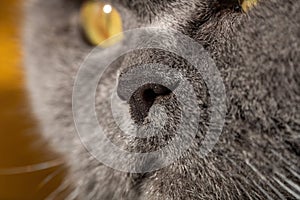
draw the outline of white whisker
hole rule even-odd
[[[257,188],[266,196],[268,200],[275,200],[270,196],[269,195],[265,189],[264,189],[258,184],[253,180],[252,181]]]
[[[79,193],[78,190],[78,188],[77,188],[74,190],[69,194],[67,195],[69,196],[65,197],[65,200],[73,200],[77,198]]]
[[[278,179],[275,177],[272,178],[278,183],[278,184],[292,195],[297,199],[300,199],[300,195],[299,195],[293,191]]]
[[[267,181],[266,177],[261,174],[257,169],[257,168],[252,165],[247,158],[245,161],[248,166],[262,179],[265,181]]]
[[[276,171],[275,174],[277,174],[279,176],[287,183],[299,192],[300,192],[300,186],[289,179],[281,173],[278,171]]]
[[[299,179],[300,179],[300,175],[296,170],[297,167],[296,167],[291,163],[288,161],[275,151],[273,150],[271,150],[273,154],[274,154],[280,158],[287,166],[288,166],[290,167],[285,167],[288,171],[292,173],[293,175]]]
[[[38,189],[40,189],[48,183],[57,176],[58,176],[60,172],[62,172],[64,168],[62,167],[61,167],[57,169],[53,172],[46,176],[44,180],[38,185]]]
[[[257,169],[257,168],[252,165],[247,158],[246,161],[245,161],[248,166],[261,178],[263,179],[261,180],[264,180],[273,191],[282,199],[286,199],[283,194],[276,189],[270,182],[271,181],[268,181],[266,177],[261,174]]]
[[[290,168],[287,169],[293,174],[293,175],[299,179],[300,179],[300,176],[297,172]]]
[[[59,193],[63,191],[69,187],[69,186],[66,182],[62,184],[51,193],[44,199],[48,200],[52,200],[56,198]]]
[[[241,193],[237,186],[235,182],[232,182],[238,194],[238,196],[241,196]]]
[[[294,164],[293,164],[287,160],[277,152],[273,150],[271,150],[272,153],[276,155],[276,156],[280,158],[280,160],[281,160],[287,165],[293,168],[295,168]]]
[[[64,164],[64,160],[62,159],[55,159],[57,160],[48,161],[36,164],[24,166],[8,168],[6,169],[0,169],[0,175],[12,175],[17,174],[30,173],[47,169],[51,168]]]
[[[253,182],[256,187],[266,196],[268,196],[266,197],[270,200],[273,200],[262,187],[253,180],[250,181]],[[240,166],[237,165],[237,163],[229,158],[227,158],[229,161],[233,163],[233,165],[239,169],[241,169]],[[250,184],[248,180],[244,177],[243,176],[243,180],[248,184]],[[235,187],[237,188],[236,185]],[[240,196],[240,193],[239,194]]]
[[[252,197],[249,195],[247,190],[240,184],[239,187],[243,190],[241,191],[245,191],[244,192],[250,200],[252,200]]]

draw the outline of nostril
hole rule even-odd
[[[155,92],[151,89],[146,89],[143,94],[143,100],[147,101],[151,101],[155,100],[156,96]]]
[[[155,101],[159,96],[164,96],[169,94],[173,91],[161,85],[157,84],[146,84],[137,89],[130,98],[129,103],[133,120],[137,123],[142,123],[147,116],[149,111],[151,107]]]
[[[142,66],[134,67],[123,70],[121,74],[119,75],[116,90],[118,96],[121,100],[126,101],[129,105],[131,118],[138,124],[142,124],[144,120],[148,115],[150,109],[156,101],[156,100],[161,99],[157,102],[161,103],[169,98],[161,98],[162,96],[166,96],[172,93],[172,92],[176,93],[177,88],[180,88],[181,78],[181,74],[169,70],[165,73],[159,66],[153,70],[153,65],[146,65]]]
[[[161,85],[157,84],[148,84],[150,85],[146,85],[146,88],[142,93],[143,100],[148,101],[154,101],[156,97],[170,94],[172,91],[165,87]]]

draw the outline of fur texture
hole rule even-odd
[[[293,199],[300,199],[300,100],[300,26],[300,2],[296,0],[264,0],[246,14],[239,9],[237,1],[228,0],[170,0],[166,1],[118,0],[112,2],[121,13],[125,30],[137,27],[157,25],[178,30],[199,42],[213,57],[222,76],[226,88],[227,106],[226,120],[220,140],[209,155],[202,159],[193,153],[199,141],[195,138],[190,151],[173,164],[158,171],[142,174],[131,174],[114,170],[94,160],[82,146],[75,130],[72,113],[72,92],[75,75],[84,57],[92,49],[81,38],[77,20],[81,1],[59,0],[32,0],[27,6],[24,34],[24,49],[28,86],[34,110],[40,122],[44,135],[51,143],[54,149],[64,154],[71,170],[65,184],[74,184],[75,189],[72,197],[87,199]],[[107,124],[107,132],[112,138],[119,133],[110,126],[112,118],[110,114],[108,103],[102,101],[115,84],[117,78],[117,70],[129,68],[134,65],[150,62],[167,63],[171,62],[178,69],[187,67],[187,63],[170,59],[170,55],[166,55],[162,52],[145,52],[139,51],[118,60],[105,79],[107,88],[100,88],[96,97],[99,120]],[[159,147],[158,140],[143,141],[126,138],[133,149],[141,151],[149,151]],[[116,55],[121,48],[126,48],[126,40],[121,43],[104,50],[99,57],[104,58]],[[178,112],[177,105],[164,99],[160,99],[162,105],[168,107],[171,114]],[[203,81],[192,76],[197,88],[205,88]],[[198,97],[205,103],[208,94],[205,92]],[[200,126],[200,130],[205,130],[206,122],[204,116]],[[171,128],[164,131],[170,134],[172,126],[176,123],[176,117],[170,124]]]

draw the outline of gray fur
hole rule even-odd
[[[300,194],[299,188],[300,160],[300,46],[300,2],[296,0],[263,0],[246,15],[234,9],[235,1],[209,0],[180,0],[160,1],[126,0],[112,1],[119,10],[124,21],[124,29],[152,25],[159,25],[176,29],[195,39],[209,51],[215,60],[224,81],[227,97],[227,108],[226,123],[219,141],[210,154],[201,160],[192,150],[188,152],[174,164],[154,172],[142,174],[130,174],[111,169],[93,159],[80,143],[74,127],[72,112],[72,88],[77,70],[84,57],[91,49],[81,38],[78,23],[78,12],[81,2],[68,0],[33,0],[27,5],[24,35],[24,46],[26,71],[32,106],[39,120],[44,136],[52,144],[53,148],[64,155],[70,167],[70,173],[66,180],[66,184],[73,184],[75,188],[73,195],[81,199],[265,199],[297,199]],[[114,85],[117,77],[116,71],[120,68],[151,61],[163,62],[167,58],[163,53],[151,60],[149,54],[141,52],[114,63],[115,69],[105,80],[110,84],[97,95],[97,108],[102,108],[100,101]],[[100,56],[104,58],[117,55],[119,48],[126,48],[126,41],[104,50]],[[141,150],[152,150],[159,144],[131,140],[132,147]],[[98,109],[100,120],[110,125],[111,117],[108,109]],[[179,68],[184,67],[183,63],[174,61],[174,65]],[[108,127],[109,133],[113,137],[117,133]],[[192,147],[197,149],[197,137]],[[170,113],[176,113],[176,106],[168,105],[175,110]],[[198,84],[200,88],[203,83],[200,79]]]

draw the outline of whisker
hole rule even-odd
[[[280,160],[282,160],[288,167],[285,166],[286,169],[292,174],[299,179],[300,179],[300,175],[298,171],[297,173],[297,167],[293,165],[293,164],[288,161],[282,156],[280,154],[273,150],[271,150],[273,154],[274,154],[280,158]]]
[[[278,171],[276,171],[275,174],[277,174],[279,176],[287,183],[299,192],[300,192],[300,186],[292,181],[293,180],[288,179],[288,178]]]
[[[18,167],[14,167],[5,169],[0,169],[0,175],[12,175],[17,174],[30,173],[38,171],[40,171],[51,168],[56,167],[60,165],[64,164],[64,160],[62,159],[55,159],[55,160],[43,162],[41,163],[30,165]]]
[[[261,174],[257,169],[257,168],[252,165],[247,158],[245,162],[261,179],[265,181],[272,190],[282,199],[286,199],[282,193],[278,191],[279,190],[275,188],[270,182],[271,181],[268,181],[266,177]]]
[[[61,166],[62,167],[60,167],[53,172],[46,176],[42,182],[41,180],[41,182],[38,186],[38,190],[39,190],[52,180],[60,174],[65,168]]]
[[[58,187],[44,199],[47,200],[51,200],[55,199],[58,195],[60,193],[65,190],[69,187],[69,183],[68,185],[67,182],[65,182]]]
[[[237,191],[239,197],[240,196],[242,195],[235,182],[232,182],[234,186],[236,191]]]
[[[254,185],[266,196],[269,200],[273,200],[273,198],[269,196],[269,195],[266,190],[265,190],[258,184],[253,180],[250,181],[253,182]],[[233,165],[239,169],[240,170],[241,170],[240,166],[238,166],[236,162],[231,159],[227,157],[228,160],[233,163]],[[250,184],[248,180],[247,179],[243,177],[243,180],[248,184]],[[240,193],[239,194],[240,196]]]
[[[273,154],[274,154],[278,157],[283,161],[285,165],[281,168],[283,168],[287,170],[293,174],[293,175],[299,179],[300,179],[300,175],[296,172],[296,168],[298,167],[295,166],[280,155],[280,154],[273,150],[271,150]],[[262,155],[258,155],[265,160],[266,160],[268,159],[264,156]],[[269,162],[270,166],[272,163]],[[276,171],[278,171],[277,169]]]
[[[294,167],[296,166],[287,160],[277,152],[275,150],[271,150],[272,153],[276,155],[276,156],[280,158],[280,160],[281,160],[287,165],[293,168],[294,169],[298,168],[296,167]]]
[[[257,168],[252,165],[249,161],[250,160],[246,159],[245,162],[260,178],[265,181],[267,181],[266,177],[261,174],[257,169]]]
[[[288,168],[288,169],[293,175],[299,179],[300,179],[300,175],[295,171],[291,168]]]
[[[73,200],[77,198],[75,197],[78,197],[79,192],[77,187],[75,190],[74,190],[63,199],[68,200]]]
[[[247,190],[244,188],[242,184],[239,185],[239,186],[244,192],[250,200],[254,199],[249,195]]]
[[[257,183],[253,180],[252,179],[253,184],[266,196],[268,200],[275,200],[270,196],[269,195],[265,189],[264,189]]]
[[[293,191],[289,188],[283,183],[278,179],[275,177],[272,178],[278,183],[278,184],[292,195],[297,199],[300,199],[300,195],[299,195]]]

